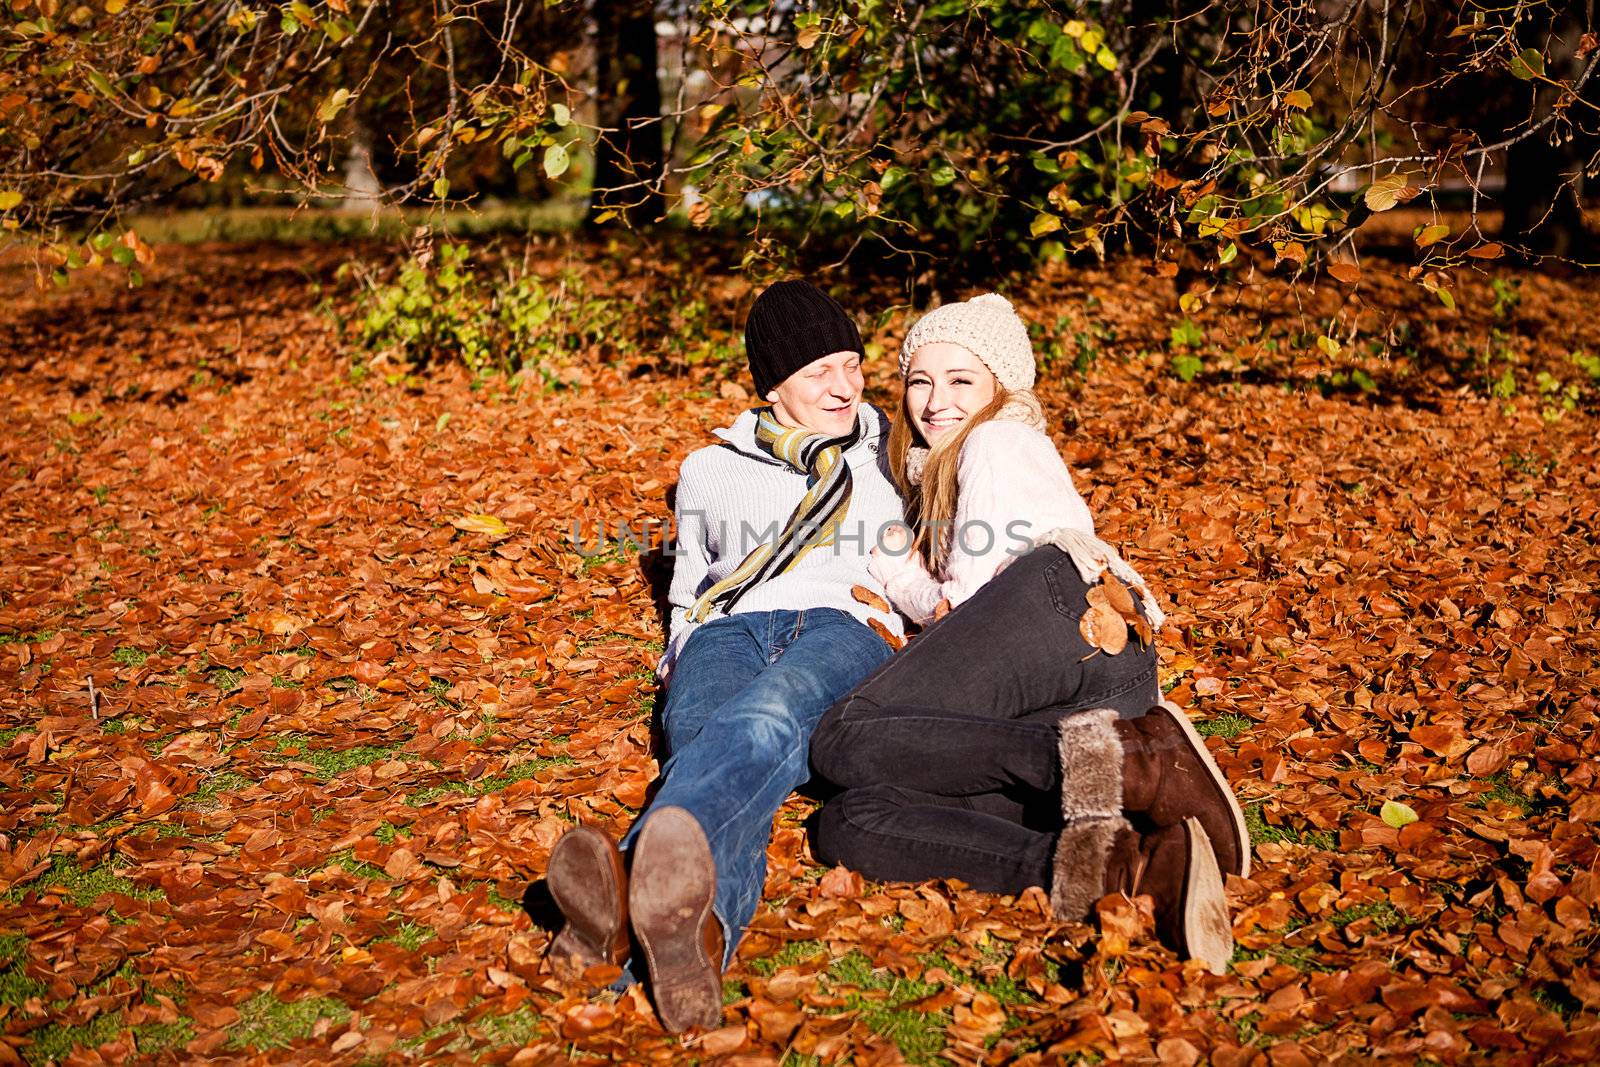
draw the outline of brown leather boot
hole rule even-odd
[[[1142,814],[1158,827],[1176,826],[1189,816],[1198,819],[1210,841],[1220,871],[1245,877],[1250,873],[1250,842],[1242,811],[1229,784],[1185,714],[1171,704],[1162,703],[1135,720],[1116,720],[1113,725],[1122,748],[1122,803],[1125,811]]]
[[[630,955],[627,878],[620,852],[610,837],[594,828],[579,826],[567,832],[552,849],[547,868],[547,885],[566,922],[549,949],[551,959],[580,970],[601,962],[621,966]]]
[[[1182,958],[1199,958],[1215,974],[1225,974],[1234,947],[1221,877],[1207,834],[1197,819],[1190,818],[1143,836],[1129,829],[1122,829],[1112,841],[1106,860],[1103,888],[1105,893],[1148,894],[1153,898],[1158,937]]]
[[[1158,936],[1184,958],[1199,958],[1216,974],[1224,973],[1233,951],[1230,921],[1215,855],[1200,823],[1192,818],[1141,837],[1121,816],[1084,818],[1067,823],[1058,835],[1050,893],[1052,911],[1058,918],[1077,921],[1088,917],[1099,898],[1109,893],[1147,894],[1153,897]]]
[[[713,910],[716,887],[715,864],[703,831],[692,815],[681,807],[667,806],[649,813],[633,847],[629,900],[633,929],[649,971],[651,993],[660,1021],[668,1031],[678,1033],[693,1027],[716,1027],[722,1020],[722,987],[723,937],[720,922]]]

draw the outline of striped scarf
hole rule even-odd
[[[812,548],[832,543],[849,507],[853,480],[842,454],[861,437],[860,418],[847,435],[832,437],[779,423],[770,408],[760,410],[755,437],[762,448],[795,470],[807,475],[809,488],[775,542],[759,546],[748,555],[731,574],[703,592],[687,615],[690,621],[703,622],[714,609],[729,612],[747,591],[790,569]]]

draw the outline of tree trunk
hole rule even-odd
[[[1583,162],[1578,138],[1556,147],[1537,134],[1508,149],[1507,156],[1502,239],[1536,253],[1568,257],[1586,257],[1591,240],[1585,225],[1580,203],[1584,187]]]
[[[1540,254],[1585,259],[1593,252],[1594,238],[1585,225],[1582,203],[1585,190],[1585,167],[1599,140],[1589,131],[1594,128],[1581,103],[1567,109],[1574,121],[1553,123],[1507,149],[1502,239]],[[1549,35],[1548,67],[1551,77],[1575,84],[1588,64],[1576,53],[1588,20],[1574,8],[1557,18],[1536,20],[1534,26],[1541,35]],[[1535,94],[1534,121],[1543,116],[1556,101],[1556,93],[1548,88]],[[1599,97],[1592,79],[1580,92],[1584,101],[1594,101]]]
[[[654,3],[647,0],[596,0],[596,77],[598,125],[602,128],[596,144],[594,187],[588,217],[591,223],[600,212],[613,209],[631,225],[652,223],[662,215],[664,202],[660,191],[664,156]]]

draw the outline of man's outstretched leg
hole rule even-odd
[[[682,808],[668,805],[650,811],[632,847],[633,866],[629,889],[630,918],[651,979],[651,991],[660,1021],[667,1030],[678,1033],[694,1026],[713,1027],[720,1021],[722,1006],[721,975],[725,948],[721,925],[713,911],[716,889],[715,865],[708,842],[697,820]]]
[[[609,867],[586,835],[569,846],[565,837],[552,855],[551,888],[571,927],[587,927],[583,936],[563,930],[556,947],[599,948],[619,922],[630,921],[642,952],[663,1024],[673,1030],[716,1023],[720,1008],[720,977],[758,903],[766,872],[766,851],[772,820],[785,798],[808,778],[808,739],[822,713],[891,654],[888,646],[874,632],[840,610],[740,614],[712,624],[686,648],[678,669],[689,676],[748,669],[749,648],[756,647],[759,665],[748,683],[713,710],[700,705],[691,686],[669,693],[661,723],[670,747],[676,738],[688,738],[662,766],[662,787],[650,808],[622,842],[629,859],[626,918],[603,873]],[[559,879],[583,869],[603,872],[599,880]],[[570,848],[583,862],[556,864]],[[609,961],[593,951],[580,964]],[[681,730],[680,715],[693,722],[693,729]],[[706,1010],[708,988],[718,991]]]

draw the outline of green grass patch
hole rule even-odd
[[[355,858],[353,850],[347,849],[328,857],[323,866],[338,865],[354,877],[370,880],[393,881],[381,867]]]
[[[1491,801],[1496,801],[1517,808],[1524,819],[1542,814],[1553,805],[1541,797],[1530,797],[1517,790],[1516,782],[1504,771],[1480,780],[1489,787],[1476,795],[1470,802],[1471,806],[1485,809]]]
[[[872,1030],[894,1042],[908,1062],[915,1064],[934,1064],[946,1045],[945,1031],[952,1021],[949,1014],[905,1010],[904,1006],[937,992],[938,985],[903,978],[875,969],[863,953],[854,951],[832,963],[826,973],[830,981],[849,988],[839,990],[848,1004]]]
[[[86,908],[106,893],[117,893],[139,900],[160,900],[165,896],[160,890],[139,886],[118,874],[126,865],[111,859],[85,870],[68,856],[54,856],[50,868],[34,880],[9,890],[2,899],[9,903],[19,903],[27,893],[62,892],[73,905]]]
[[[1291,967],[1303,973],[1319,972],[1330,973],[1335,969],[1324,962],[1315,947],[1292,947],[1276,945],[1268,948],[1254,949],[1236,948],[1232,961],[1233,965],[1268,958]]]
[[[547,1032],[540,1016],[531,1006],[525,1004],[510,1012],[502,1015],[484,1015],[470,1025],[482,1035],[483,1044],[493,1047],[512,1045],[526,1046],[539,1036]]]
[[[1403,913],[1386,899],[1339,910],[1329,916],[1329,922],[1336,927],[1341,929],[1361,919],[1371,918],[1379,929],[1386,931],[1405,926],[1407,921]]]
[[[85,1024],[70,1026],[59,1024],[51,1024],[31,1033],[32,1044],[22,1050],[23,1061],[31,1065],[57,1064],[64,1061],[73,1050],[80,1047],[93,1048],[116,1038],[123,1028],[122,1012],[117,1011],[96,1016]]]
[[[1256,845],[1271,842],[1306,846],[1328,852],[1335,848],[1337,840],[1333,832],[1310,829],[1301,830],[1291,827],[1271,825],[1265,822],[1262,802],[1244,805],[1245,822],[1252,843]]]
[[[365,208],[347,211],[334,207],[248,206],[153,212],[132,217],[127,224],[152,244],[209,242],[316,241],[345,241],[355,238],[404,239],[420,225],[437,226],[452,237],[470,237],[502,233],[519,234],[568,231],[582,220],[584,206],[582,200],[559,198],[531,204],[508,204],[493,208],[456,208],[443,212],[426,208],[385,208],[375,212]]]
[[[1546,983],[1534,987],[1531,992],[1532,999],[1542,1007],[1557,1014],[1566,1022],[1570,1022],[1585,1010],[1585,1006],[1564,985],[1557,983]]]
[[[8,632],[0,631],[0,646],[18,643],[35,643],[48,640],[56,635],[60,630],[52,628],[33,632]]]
[[[213,684],[223,693],[230,693],[240,688],[247,673],[239,669],[217,666],[209,669],[206,673]]]
[[[1252,725],[1252,721],[1243,715],[1235,714],[1225,714],[1193,722],[1194,729],[1203,737],[1218,736],[1225,738],[1232,738],[1249,729]]]
[[[373,746],[365,745],[340,750],[311,748],[303,734],[290,733],[277,736],[275,743],[276,751],[281,754],[293,754],[292,758],[298,762],[310,765],[318,777],[328,779],[362,766],[369,765],[391,756],[401,750],[403,743]]]
[[[459,704],[448,698],[447,694],[450,688],[450,683],[444,679],[432,678],[425,689],[426,693],[433,698],[436,704],[441,707],[459,710]]]
[[[22,734],[31,730],[31,727],[14,727],[0,730],[0,746],[9,745],[9,743]]]
[[[124,1020],[121,1010],[100,1015],[85,1023],[76,1025],[52,1024],[31,1033],[34,1043],[20,1052],[24,1061],[32,1066],[63,1062],[75,1048],[93,1048],[113,1039],[123,1030]],[[47,986],[24,975],[27,939],[19,935],[0,935],[0,1006],[18,1008],[29,999],[46,997]],[[150,1023],[130,1029],[140,1054],[153,1055],[184,1045],[195,1036],[196,1031],[191,1019],[181,1018],[169,1024]],[[130,960],[116,971],[83,991],[88,996],[100,996],[109,992],[113,981],[138,983],[138,976]],[[155,1003],[154,994],[160,992],[181,999],[183,989],[181,985],[162,989],[142,988],[144,1003]],[[68,1001],[53,1003],[54,1008],[64,1008]]]
[[[748,967],[750,971],[763,977],[770,977],[784,968],[796,965],[812,958],[826,951],[826,943],[816,940],[799,940],[786,943],[779,951],[767,957],[750,961]]]
[[[181,1016],[177,1021],[170,1023],[145,1023],[131,1029],[138,1051],[144,1055],[155,1055],[184,1046],[196,1036],[196,1029],[193,1021]]]
[[[128,646],[120,646],[112,652],[111,657],[112,661],[122,666],[139,667],[149,658],[150,653]]]
[[[25,973],[27,959],[26,952],[29,941],[25,935],[17,934],[0,935],[0,1007],[18,1008],[31,998],[44,996],[47,987],[44,983],[28,977]]]
[[[380,937],[375,940],[394,944],[414,953],[436,936],[430,927],[411,921],[403,921],[393,933]]]
[[[234,772],[223,772],[209,775],[202,779],[201,785],[188,799],[186,803],[190,806],[200,810],[210,810],[217,807],[222,796],[241,790],[251,784],[250,780]]]
[[[229,1029],[228,1049],[238,1051],[247,1049],[266,1050],[286,1048],[296,1041],[308,1037],[320,1019],[340,1022],[349,1017],[349,1009],[339,1001],[328,998],[307,998],[291,1002],[281,1001],[268,990],[237,1006],[241,1018]]]
[[[572,766],[575,762],[571,757],[559,755],[552,757],[533,759],[517,765],[506,772],[471,782],[453,782],[427,787],[410,794],[407,799],[408,806],[418,807],[445,796],[458,794],[472,796],[480,796],[500,791],[517,782],[532,778],[541,772],[556,766]]]

